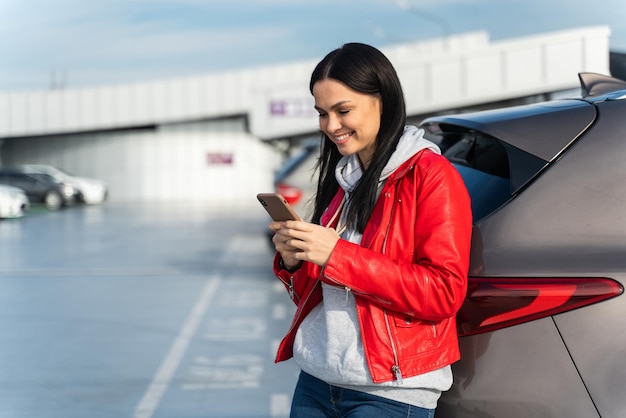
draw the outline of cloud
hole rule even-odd
[[[70,83],[91,83],[120,82],[127,76],[129,82],[162,76],[170,77],[316,58],[345,42],[360,41],[383,47],[391,43],[411,41],[442,36],[445,28],[452,34],[485,29],[494,40],[581,26],[610,24],[613,32],[612,44],[626,46],[626,24],[621,17],[626,13],[626,1],[608,0],[603,10],[592,10],[584,6],[587,0],[554,0],[523,2],[511,0],[407,0],[416,13],[401,9],[394,0],[159,0],[1,0],[0,6],[0,51],[3,61],[0,71],[0,90],[39,86],[53,70],[70,72]],[[427,12],[431,16],[419,15],[420,11]]]

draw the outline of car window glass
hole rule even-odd
[[[47,174],[35,173],[31,173],[30,176],[40,182],[45,183],[57,183],[57,181],[52,177]]]
[[[306,160],[312,157],[316,157],[319,148],[318,141],[312,142],[305,143],[303,147],[294,155],[286,160],[284,164],[275,172],[274,179],[275,183],[280,181],[289,175],[295,170]],[[314,162],[312,159],[312,166]]]
[[[28,187],[34,183],[33,179],[27,176],[19,174],[9,174],[8,176],[10,179],[11,184],[16,186],[19,187]]]
[[[498,209],[516,193],[519,189],[545,166],[545,161],[531,155],[487,135],[474,131],[457,127],[436,125],[426,127],[426,137],[439,145],[443,155],[450,160],[462,176],[471,197],[473,217],[475,223]]]

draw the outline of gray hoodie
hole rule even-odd
[[[424,374],[397,381],[393,381],[375,384],[372,380],[364,355],[354,296],[346,289],[322,283],[323,301],[310,312],[299,327],[294,344],[294,360],[303,371],[333,385],[368,393],[424,408],[434,409],[442,391],[449,389],[452,383],[452,374],[449,366]],[[419,151],[428,149],[440,154],[438,146],[423,137],[424,131],[414,126],[406,126],[398,145],[381,175],[379,186],[379,193],[385,180],[400,166]],[[336,178],[346,194],[349,203],[349,195],[362,175],[362,169],[357,154],[342,157],[336,168]],[[359,245],[362,235],[356,231],[347,229],[341,238]]]

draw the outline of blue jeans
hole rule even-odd
[[[295,389],[291,407],[290,418],[368,418],[372,417],[379,418],[433,418],[435,410],[421,408],[384,398],[357,391],[342,388],[330,385],[304,372],[301,372]]]

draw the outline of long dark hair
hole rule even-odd
[[[310,80],[310,90],[312,95],[315,83],[325,79],[333,79],[362,94],[379,95],[382,102],[382,112],[379,131],[375,143],[375,151],[371,162],[351,194],[350,200],[359,204],[349,204],[347,219],[348,227],[353,228],[362,233],[375,205],[378,184],[381,173],[397,146],[406,122],[405,100],[400,82],[394,67],[382,52],[371,46],[359,43],[348,43],[330,53],[315,67]],[[319,177],[312,221],[319,224],[323,212],[330,202],[338,189],[339,185],[335,177],[335,167],[342,156],[333,142],[324,134],[322,140],[320,156],[318,161]]]

